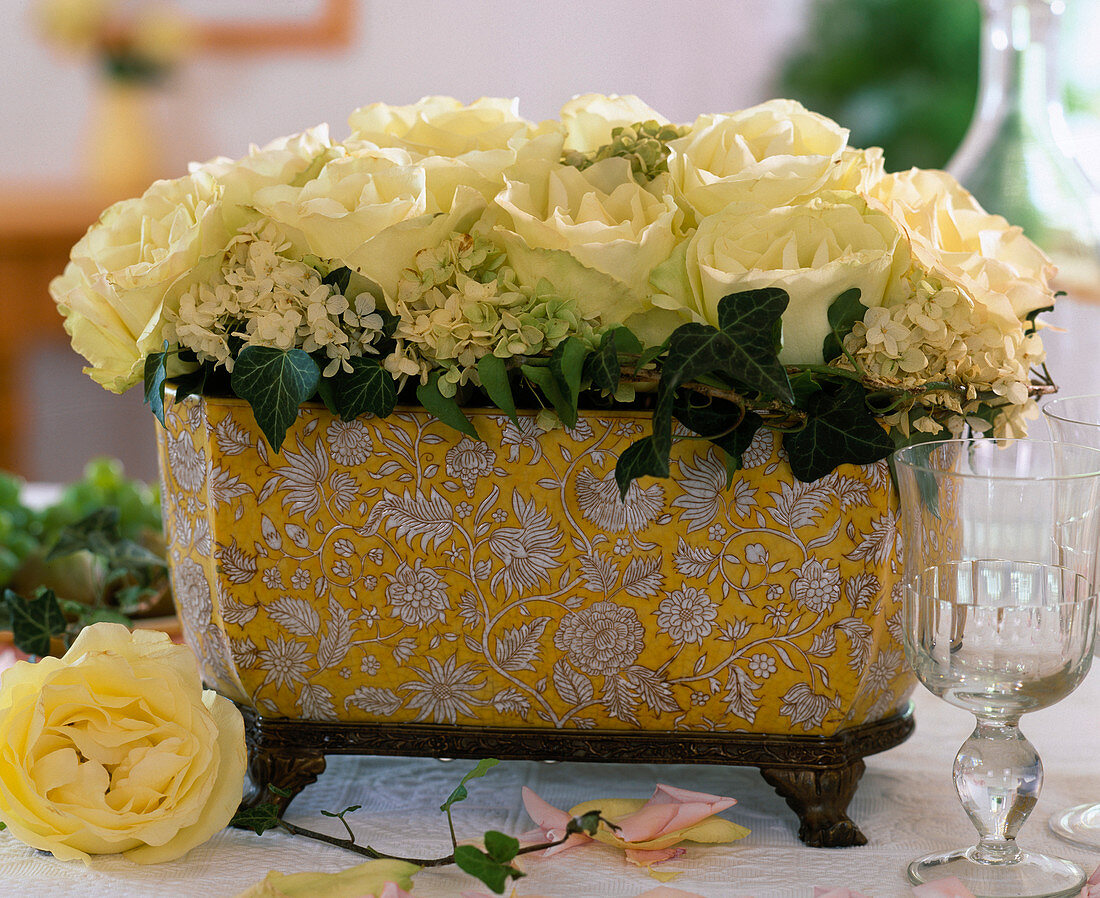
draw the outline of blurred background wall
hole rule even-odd
[[[699,113],[736,110],[776,95],[792,96],[854,128],[854,145],[886,144],[888,168],[943,164],[967,125],[976,85],[978,12],[975,0],[693,0],[516,2],[512,0],[352,0],[351,25],[340,41],[324,47],[253,47],[246,41],[190,48],[156,92],[151,107],[158,176],[179,176],[189,160],[244,153],[249,147],[327,120],[336,139],[344,138],[348,113],[367,102],[411,103],[425,94],[446,93],[468,102],[484,95],[520,97],[520,113],[533,120],[553,116],[565,100],[579,92],[634,93],[674,121],[691,121]],[[0,241],[19,228],[34,228],[39,208],[95,218],[82,154],[103,99],[94,61],[48,45],[34,25],[31,0],[0,0],[0,94],[3,112],[0,149]],[[59,317],[53,331],[31,337],[15,372],[26,421],[0,420],[0,428],[19,428],[17,472],[31,479],[59,480],[74,477],[91,454],[116,454],[136,476],[154,477],[153,424],[135,389],[121,398],[104,392],[80,373],[81,360],[68,348]],[[1092,104],[1100,78],[1100,55],[1093,52],[1100,25],[1094,0],[1079,0],[1063,57],[1074,84],[1081,148],[1100,174]],[[287,23],[304,35],[326,6],[325,0],[179,0],[174,4],[196,20],[232,33],[235,26]],[[8,279],[0,301],[11,310],[13,285]],[[35,303],[50,304],[40,287],[30,288]],[[78,7],[98,0],[70,0]]]

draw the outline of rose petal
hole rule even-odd
[[[923,884],[913,888],[913,893],[916,898],[975,898],[972,892],[967,889],[957,877],[950,877]]]
[[[617,835],[622,839],[629,842],[650,841],[673,832],[689,828],[735,804],[736,799],[679,789],[659,784],[651,798],[638,812],[616,821],[620,827]]]

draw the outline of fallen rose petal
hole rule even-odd
[[[1090,876],[1078,896],[1078,898],[1100,898],[1100,866]]]
[[[533,790],[525,786],[522,789],[522,798],[526,811],[539,829],[523,835],[523,841],[557,841],[565,835],[568,824],[572,819],[572,815],[554,807],[539,797]],[[542,857],[549,857],[592,840],[584,833],[574,833],[564,842],[542,851]]]
[[[657,888],[638,895],[637,898],[707,898],[698,894],[665,886],[661,886]]]
[[[263,880],[241,894],[236,898],[412,898],[402,888],[412,888],[412,877],[421,867],[402,861],[382,859],[372,860],[336,873],[308,872],[289,874],[272,871]]]
[[[950,877],[923,884],[913,888],[913,893],[916,898],[975,898],[972,892],[967,889],[957,877]]]
[[[814,898],[870,898],[862,893],[847,888],[837,888],[814,886]]]
[[[673,846],[682,841],[690,841],[700,843],[728,843],[747,836],[750,830],[722,818],[712,816],[684,829],[671,831],[647,841],[627,841],[620,832],[613,832],[601,826],[595,837],[598,841],[621,848],[660,849]],[[572,808],[569,813],[576,817],[598,808],[604,818],[616,823],[640,811],[649,802],[639,799],[600,799],[582,803]]]
[[[651,841],[671,833],[688,829],[735,804],[735,799],[658,784],[652,797],[635,813],[616,821],[620,827],[617,835],[625,841],[634,843]]]
[[[625,853],[627,861],[641,867],[648,867],[681,857],[686,853],[684,848],[670,847],[665,849],[651,850],[626,849]]]

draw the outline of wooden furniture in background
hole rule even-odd
[[[27,401],[27,360],[39,347],[49,343],[67,343],[68,337],[48,291],[49,281],[63,271],[72,246],[98,217],[105,204],[75,185],[33,186],[0,184],[0,469],[26,475],[29,461],[25,456],[25,433],[30,417]]]

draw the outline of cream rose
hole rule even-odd
[[[1026,317],[1031,311],[1053,305],[1054,297],[1050,283],[1056,271],[1050,259],[1018,227],[1010,225],[1003,217],[986,212],[972,196],[951,175],[941,171],[913,169],[907,172],[888,175],[878,181],[870,192],[873,201],[880,203],[910,236],[916,263],[925,270],[944,271],[965,293],[1008,326]]]
[[[612,140],[612,130],[619,126],[628,126],[641,122],[656,121],[660,124],[669,124],[666,118],[633,95],[606,95],[591,93],[575,97],[561,108],[560,117],[566,133],[564,147],[566,151],[590,153]]]
[[[3,672],[0,687],[0,818],[15,838],[64,860],[88,860],[90,855],[122,853],[139,864],[175,860],[225,827],[241,801],[246,759],[241,715],[229,700],[202,688],[196,660],[188,648],[172,644],[166,634],[101,623],[84,629],[62,659],[47,657],[36,663],[21,662]]]
[[[251,146],[248,155],[238,160],[219,157],[202,164],[191,164],[190,171],[210,174],[223,188],[223,202],[239,220],[233,222],[235,229],[256,216],[238,207],[250,207],[254,193],[262,188],[275,185],[303,185],[316,175],[325,162],[343,153],[342,149],[331,144],[327,125],[323,124],[303,132],[275,140],[263,147]]]
[[[608,276],[630,296],[625,303],[622,289],[611,292],[594,287],[590,295],[577,297],[581,313],[588,316],[598,315],[604,324],[617,323],[648,309],[649,277],[654,267],[667,259],[682,237],[679,226],[683,216],[671,196],[655,197],[633,180],[629,160],[610,157],[581,171],[573,166],[550,163],[521,180],[511,180],[495,201],[507,213],[511,230],[517,239],[506,239],[510,262],[520,270],[527,268],[520,258],[531,250],[552,250],[567,253],[587,268]],[[553,284],[564,279],[549,270],[542,272]]]
[[[716,325],[719,300],[731,293],[776,286],[789,292],[789,305],[783,316],[781,361],[787,364],[821,364],[823,341],[830,331],[827,315],[829,306],[844,291],[858,287],[863,305],[877,307],[901,289],[901,277],[908,267],[909,251],[903,233],[887,214],[872,208],[856,194],[838,192],[816,197],[802,204],[765,210],[737,205],[704,219],[686,247],[683,283],[687,297],[673,295],[655,298],[655,302],[673,310],[683,302],[698,319]]]
[[[821,190],[842,158],[849,132],[824,116],[810,112],[794,100],[773,100],[736,113],[700,116],[686,136],[670,143],[669,171],[674,186],[699,219],[715,213],[735,202],[751,202],[762,209],[782,206]]]
[[[208,264],[220,257],[229,236],[220,207],[223,189],[208,173],[197,172],[181,179],[155,182],[142,197],[122,201],[110,207],[74,247],[66,271],[52,282],[49,289],[63,317],[74,348],[91,363],[84,371],[107,389],[121,393],[142,379],[145,356],[162,346],[165,309],[178,302],[179,295],[210,272]]]
[[[366,141],[379,146],[399,147],[423,155],[459,156],[472,152],[512,149],[543,129],[518,116],[518,101],[514,99],[482,98],[466,106],[452,97],[429,96],[412,105],[398,106],[376,103],[358,109],[350,115],[351,141]],[[556,123],[549,123],[543,127],[557,129]]]

